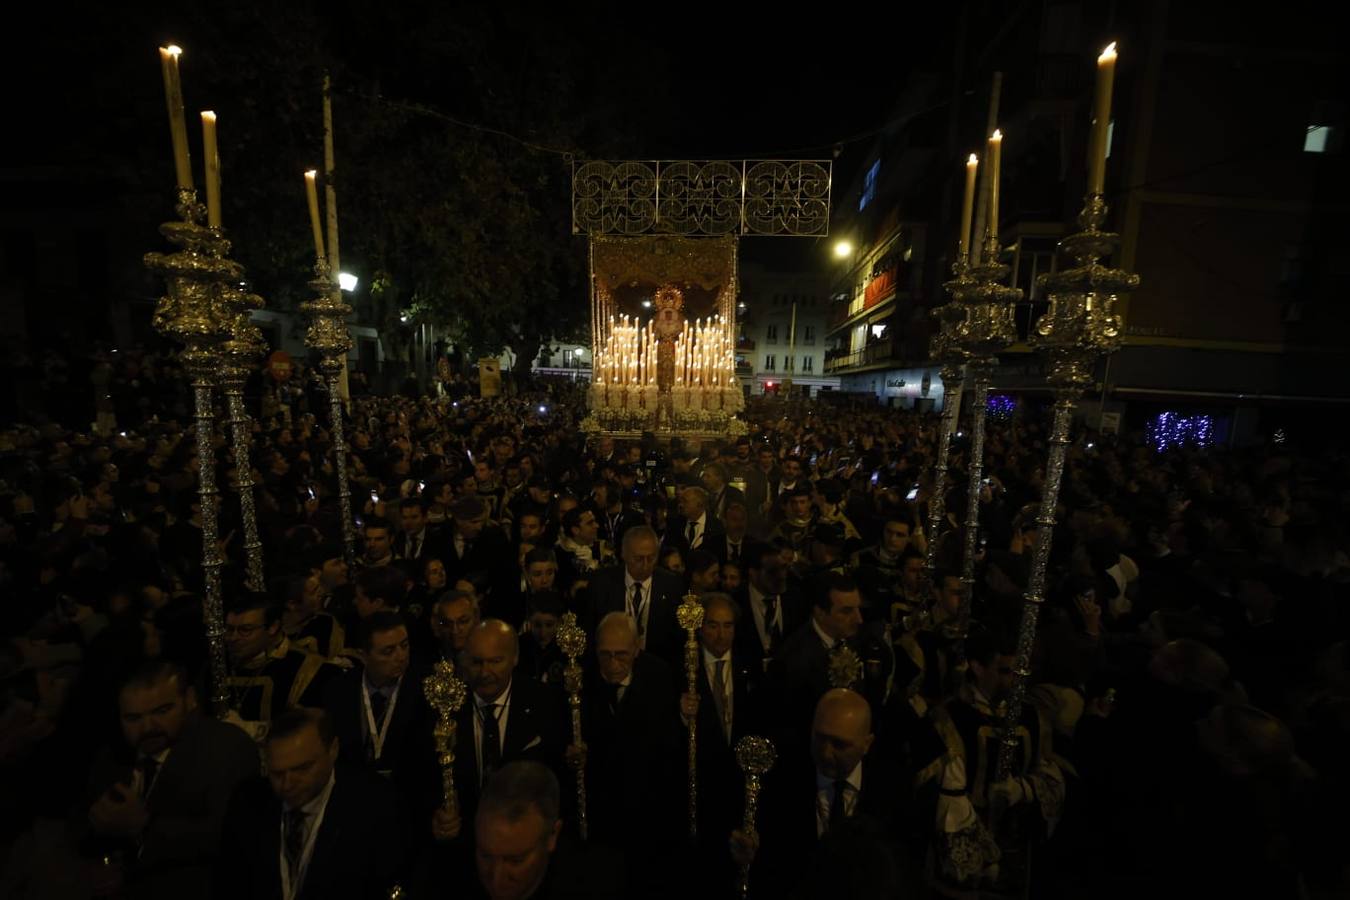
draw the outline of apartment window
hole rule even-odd
[[[788,354],[785,358],[785,371],[789,373],[794,372],[794,357]]]
[[[802,360],[802,373],[809,373],[813,372],[813,356],[804,356]]]
[[[871,166],[865,175],[863,189],[858,208],[861,211],[874,199],[875,195],[879,172],[880,160],[878,159]]]
[[[776,370],[776,362],[775,355],[766,355],[765,360],[765,371],[772,372]]]
[[[1303,151],[1314,153],[1323,153],[1327,152],[1332,134],[1332,127],[1327,125],[1311,125],[1307,128]]]
[[[766,327],[766,343],[773,344],[777,342],[778,336],[778,328],[777,324],[771,324]]]
[[[809,325],[805,325],[803,329],[803,340],[805,345],[814,345],[815,341],[815,326]]]

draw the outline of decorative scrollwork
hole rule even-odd
[[[661,233],[688,236],[756,235],[815,236],[828,234],[832,165],[830,161],[717,160],[709,161],[589,161],[576,165],[573,174],[573,232],[595,235],[634,235]]]

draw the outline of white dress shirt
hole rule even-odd
[[[512,685],[508,684],[505,690],[493,701],[484,701],[476,694],[472,694],[475,708],[473,717],[474,741],[477,769],[480,774],[483,770],[482,749],[482,720],[485,715],[492,715],[492,710],[487,708],[493,703],[497,704],[500,708],[497,714],[499,753],[504,754],[504,746],[511,699]]]
[[[828,830],[830,812],[834,797],[834,780],[817,773],[816,812],[817,837],[821,836]],[[862,765],[861,760],[845,780],[851,789],[845,789],[844,804],[844,813],[847,818],[855,814],[862,786]]]
[[[689,539],[688,529],[690,523],[694,526],[693,536],[689,541],[689,546],[691,550],[702,546],[706,528],[707,516],[706,510],[696,519],[689,523],[686,523],[686,532],[685,537]]]
[[[279,857],[283,900],[292,900],[301,894],[307,870],[312,858],[317,835],[322,823],[335,783],[335,769],[325,786],[317,796],[301,807],[305,814],[301,827],[304,833],[302,854],[297,869],[297,876],[293,885],[291,881],[289,868],[286,857],[285,820],[287,811],[284,804],[280,824],[281,833],[280,852]]]
[[[624,584],[624,599],[625,609],[628,614],[633,616],[638,624],[639,632],[639,647],[645,650],[652,600],[653,577],[649,576],[646,580],[640,583],[642,587],[641,597],[642,601],[642,609],[633,609],[633,586],[636,583],[625,567]]]
[[[734,714],[733,703],[734,694],[732,664],[732,656],[730,651],[720,657],[713,657],[705,647],[702,651],[702,656],[708,684],[711,690],[716,690],[716,670],[718,661],[723,662],[724,693],[722,698],[723,702],[724,719],[723,726],[724,736],[729,735]]]
[[[770,623],[766,623],[767,605],[763,594],[751,583],[749,590],[750,603],[756,630],[766,656],[770,651],[769,624],[776,624],[781,634],[783,628],[783,610],[782,598],[780,594],[774,617]]]

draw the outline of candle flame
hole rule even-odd
[[[995,129],[990,138],[991,141],[1000,141],[1003,139],[1003,135],[1000,129]]]
[[[1099,63],[1115,60],[1117,56],[1116,43],[1113,41],[1106,47],[1098,58]]]
[[[164,52],[176,58],[182,54],[182,50],[179,46],[172,44],[164,48],[161,48]]]
[[[312,180],[316,179],[317,175],[317,170],[312,169],[307,171],[303,174],[306,179]]]
[[[978,165],[978,158],[976,154],[972,153],[968,156],[967,165],[970,166],[974,166]]]
[[[213,110],[201,111],[201,118],[205,121],[215,122],[217,117]]]

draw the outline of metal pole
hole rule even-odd
[[[326,379],[330,397],[330,409],[334,456],[342,521],[342,529],[344,548],[344,557],[349,567],[355,565],[355,534],[349,483],[347,473],[347,450],[343,418],[344,409],[340,392],[340,371],[331,371]]]
[[[979,525],[979,512],[983,475],[983,449],[985,430],[987,397],[990,380],[990,365],[985,361],[970,364],[968,371],[973,379],[971,418],[971,441],[968,468],[968,491],[965,524],[965,541],[961,579],[962,589],[958,619],[961,635],[965,634],[970,615],[974,586],[974,571]]]
[[[236,469],[244,535],[244,546],[246,558],[246,583],[250,590],[260,592],[265,591],[262,544],[258,533],[252,467],[248,449],[250,441],[249,420],[241,391],[232,386],[225,388],[233,445],[233,456]]]
[[[1027,681],[1031,673],[1031,660],[1040,609],[1043,602],[1049,555],[1052,545],[1056,511],[1076,394],[1076,390],[1061,390],[1056,392],[1052,430],[1047,457],[1044,489],[1038,514],[1032,566],[1024,599],[1023,616],[1019,627],[1013,689],[1009,699],[1006,722],[1001,742],[998,763],[998,781],[1010,777],[1019,742],[1016,729],[1025,697]]]
[[[944,366],[941,371],[944,385],[944,406],[940,429],[938,451],[934,473],[934,491],[929,503],[929,525],[927,534],[925,571],[930,593],[936,582],[936,554],[946,515],[945,496],[951,440],[956,429],[963,390],[963,382],[957,378],[956,367]]]
[[[211,670],[211,698],[213,710],[218,717],[223,716],[228,707],[227,672],[220,571],[222,564],[218,539],[218,521],[219,499],[215,482],[214,433],[214,412],[212,406],[212,384],[204,372],[198,371],[194,377],[195,432],[198,458],[198,485],[203,551],[204,600],[203,607]]]

